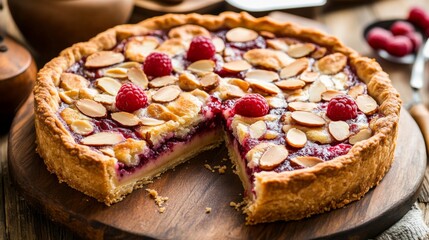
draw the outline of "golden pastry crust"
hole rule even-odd
[[[223,28],[245,27],[259,32],[266,31],[281,36],[296,38],[314,43],[331,52],[343,54],[349,59],[349,63],[356,71],[359,78],[367,84],[369,94],[378,102],[381,115],[373,125],[374,134],[370,139],[355,144],[347,154],[309,168],[282,173],[264,172],[255,174],[255,200],[249,200],[245,211],[248,215],[247,223],[251,224],[281,220],[295,220],[343,206],[362,197],[368,190],[378,184],[392,164],[396,140],[401,101],[397,92],[392,86],[388,77],[375,61],[361,56],[353,50],[345,46],[336,38],[308,28],[301,28],[289,23],[278,23],[267,17],[255,19],[246,13],[225,12],[218,16],[194,14],[182,15],[170,14],[149,19],[134,25],[123,25],[107,30],[86,43],[78,43],[62,51],[60,55],[47,64],[39,73],[34,91],[35,101],[35,122],[39,154],[42,156],[49,170],[57,175],[59,180],[109,205],[120,200],[134,189],[140,187],[147,179],[122,186],[118,184],[115,170],[116,158],[94,151],[90,147],[77,144],[64,123],[58,116],[60,97],[58,90],[61,76],[72,64],[93,53],[111,49],[120,41],[128,37],[141,35],[155,29],[170,29],[177,26],[199,25],[211,31]],[[174,36],[187,36],[203,31],[199,28],[193,27],[183,32],[175,31]],[[153,109],[153,114],[160,114],[159,109]],[[162,50],[169,52],[168,48]]]

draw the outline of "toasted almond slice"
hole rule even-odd
[[[79,98],[82,99],[93,99],[98,93],[99,95],[99,91],[97,89],[93,88],[83,88],[79,89]]]
[[[260,138],[266,133],[267,129],[266,123],[262,120],[260,120],[250,125],[249,129],[249,133],[251,138],[259,139]]]
[[[158,77],[154,79],[149,82],[149,86],[152,88],[158,88],[174,84],[176,81],[177,83],[178,78],[170,75],[166,76],[160,77]]]
[[[288,109],[291,111],[305,111],[310,112],[317,107],[317,104],[316,104],[312,102],[290,102],[288,105]]]
[[[272,83],[268,82],[260,81],[253,80],[255,81],[250,81],[251,86],[253,90],[254,90],[268,94],[272,94],[275,95],[281,92],[281,91],[277,86]]]
[[[113,149],[109,147],[105,147],[98,150],[101,150],[99,151],[106,155],[111,157],[115,157],[115,153]]]
[[[93,99],[94,101],[104,104],[109,104],[109,105],[114,103],[115,101],[115,97],[111,95],[105,94],[96,94]]]
[[[140,119],[136,116],[133,114],[126,112],[116,112],[111,114],[112,119],[124,126],[130,126],[128,127],[136,126],[140,123]]]
[[[152,100],[156,102],[164,103],[173,101],[174,100],[179,96],[182,91],[181,90],[178,86],[174,85],[171,85],[160,88],[152,97]]]
[[[132,61],[128,61],[130,62],[124,62],[117,65],[114,65],[117,67],[129,69],[134,68],[141,68],[142,66],[142,64],[138,62]]]
[[[203,75],[203,76],[200,81],[201,85],[201,86],[205,91],[209,91],[215,88],[219,85],[220,79],[221,79],[220,76],[214,73],[210,73]]]
[[[140,87],[144,90],[147,89],[148,85],[148,79],[146,75],[140,67],[136,68],[131,68],[127,71],[127,75],[129,80],[136,85]]]
[[[196,76],[188,72],[183,72],[183,73],[179,75],[178,83],[181,89],[185,90],[186,91],[190,91],[195,89],[201,86],[200,82],[196,77]]]
[[[123,62],[125,58],[124,57],[121,53],[119,53],[111,51],[102,51],[91,54],[88,58],[85,63],[85,67],[92,68],[97,68],[110,66],[119,63]]]
[[[315,114],[315,113],[303,111],[295,111],[291,113],[291,118],[301,125],[309,127],[320,127],[325,125],[325,120],[321,117]]]
[[[59,95],[62,101],[68,104],[72,104],[74,101],[75,100],[79,98],[79,91],[77,89],[73,89],[73,90],[66,91],[64,92],[60,92]]]
[[[362,129],[357,133],[349,137],[349,143],[354,145],[355,144],[360,141],[362,141],[368,139],[372,136],[372,132],[369,128],[365,128],[363,129]]]
[[[252,67],[247,61],[243,60],[238,60],[234,61],[228,62],[224,64],[223,68],[229,71],[235,72],[239,72],[247,70],[251,68]]]
[[[323,162],[324,162],[323,160],[317,157],[309,156],[299,156],[292,159],[291,158],[291,162],[292,162],[296,164],[308,168],[306,167],[311,167]]]
[[[170,61],[172,62],[173,70],[178,73],[184,73],[185,71],[185,67],[183,61],[181,61],[177,59],[174,58]]]
[[[135,61],[139,62],[143,62],[148,55],[153,52],[155,48],[159,45],[159,41],[156,37],[148,36],[143,37],[139,36],[140,37],[131,38],[131,40],[126,43],[124,51],[125,53],[126,58]]]
[[[226,39],[231,42],[245,42],[254,40],[259,36],[258,33],[253,30],[248,29],[246,28],[238,27],[230,30],[226,33]]]
[[[221,52],[225,49],[225,45],[224,41],[220,38],[218,37],[214,37],[212,40],[212,42],[215,47],[216,52]]]
[[[376,101],[370,96],[365,94],[366,95],[361,95],[356,98],[356,102],[359,109],[367,115],[370,115],[376,112],[378,107],[378,105]]]
[[[155,126],[160,125],[166,122],[164,120],[160,120],[153,118],[146,117],[142,117],[141,119],[140,117],[140,121],[143,125],[148,126]]]
[[[234,85],[228,85],[226,89],[226,95],[228,99],[233,98],[239,98],[245,96],[246,94],[242,89]]]
[[[167,35],[171,38],[177,38],[181,39],[185,41],[191,41],[193,37],[198,36],[203,36],[210,37],[210,32],[205,28],[201,26],[190,24],[185,24],[187,25],[183,25],[176,27],[172,28]]]
[[[286,139],[288,144],[293,147],[297,148],[301,148],[305,146],[307,141],[307,139],[306,134],[302,131],[296,128],[292,128],[287,131]]]
[[[319,60],[318,60],[316,64],[318,68],[323,74],[327,74],[329,75],[338,73],[340,71],[346,66],[347,62],[347,56],[341,53],[334,53],[324,57]]]
[[[305,82],[297,79],[290,79],[288,80],[284,80],[276,82],[275,81],[275,85],[279,87],[280,89],[285,90],[295,90],[303,88],[306,84]]]
[[[68,104],[72,104],[74,100],[70,97],[64,92],[59,92],[59,96],[63,102]]]
[[[276,37],[277,36],[273,33],[268,31],[260,31],[259,34],[264,37],[267,38],[272,39]]]
[[[242,124],[243,123],[238,123],[236,127],[235,132],[236,133],[238,142],[242,145],[249,134],[249,132],[248,125]]]
[[[123,135],[119,133],[113,132],[99,132],[84,138],[80,142],[85,145],[96,146],[110,145],[114,145],[123,141],[124,139]]]
[[[338,141],[342,141],[348,138],[350,134],[349,127],[349,125],[344,121],[333,121],[329,123],[328,128],[328,129],[330,133],[334,138],[334,139]]]
[[[325,56],[325,55],[327,51],[327,49],[323,47],[320,47],[316,49],[317,50],[313,52],[311,56],[311,57],[315,59],[319,59]]]
[[[359,95],[364,94],[365,89],[364,85],[360,84],[350,87],[349,92],[348,90],[348,95],[355,99],[359,96]]]
[[[315,45],[310,43],[300,43],[289,46],[289,47],[287,51],[287,54],[292,57],[295,58],[300,58],[305,56],[309,54],[315,50]]]
[[[195,73],[202,73],[213,72],[215,65],[215,63],[211,60],[200,60],[195,62],[194,62],[190,65],[189,65],[187,69]]]
[[[306,71],[302,73],[301,72],[300,79],[307,83],[311,83],[317,80],[319,76],[319,73],[318,72],[314,72]]]
[[[264,139],[268,139],[269,140],[277,138],[279,134],[278,132],[270,130],[267,130],[263,137]]]
[[[83,135],[87,135],[93,132],[94,130],[93,126],[91,124],[88,120],[76,120],[72,122],[70,126],[71,130],[76,133],[85,136]]]
[[[260,81],[271,82],[275,81],[279,79],[279,75],[275,72],[266,70],[262,70],[256,69],[258,70],[255,70],[247,72],[245,76],[246,80],[256,80]]]
[[[296,76],[304,71],[308,68],[309,64],[309,60],[306,58],[300,58],[289,64],[282,69],[280,73],[280,77],[283,79],[284,79]]]
[[[114,67],[114,68],[107,69],[104,73],[105,78],[106,77],[117,78],[127,78],[127,74],[128,70],[127,68]]]
[[[118,80],[108,77],[101,77],[103,78],[98,78],[96,81],[96,86],[102,90],[103,91],[111,95],[116,96],[118,92],[122,85],[121,84]]]
[[[88,99],[79,99],[75,104],[79,111],[86,115],[87,116],[95,118],[98,117],[103,117],[106,115],[107,111],[105,107],[101,104],[92,100]]]
[[[309,93],[309,101],[312,102],[320,102],[322,99],[322,93],[326,91],[327,91],[327,89],[325,85],[319,80],[317,80],[311,84],[308,91]]]
[[[287,103],[285,99],[280,97],[275,96],[271,97],[272,96],[267,96],[265,97],[267,101],[270,108],[283,108],[287,107]]]
[[[289,47],[286,42],[279,39],[268,39],[267,41],[266,39],[267,46],[273,49],[285,51],[287,51],[287,50]]]
[[[324,92],[323,92],[321,96],[324,101],[329,101],[333,98],[341,95],[344,95],[344,93],[340,91],[334,90],[328,90]]]
[[[233,78],[228,81],[228,83],[229,83],[233,85],[237,86],[244,91],[247,91],[249,89],[250,85],[249,83],[241,79],[237,78]]]
[[[284,145],[272,145],[274,146],[269,146],[262,155],[259,161],[259,167],[264,170],[272,170],[281,164],[286,159],[288,155],[288,151]]]
[[[88,87],[90,83],[88,80],[81,76],[76,74],[70,73],[62,73],[60,77],[61,82],[60,87],[61,87],[65,90],[70,90],[84,88]]]

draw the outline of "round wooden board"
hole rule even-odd
[[[65,225],[82,236],[92,239],[101,238],[115,239],[120,238],[132,239],[144,237],[166,239],[278,239],[343,238],[364,239],[373,237],[389,227],[404,215],[415,201],[423,179],[426,165],[426,155],[424,142],[418,127],[408,113],[403,111],[401,116],[398,141],[393,166],[379,186],[367,193],[364,198],[343,208],[299,221],[270,223],[248,226],[244,224],[244,215],[229,206],[231,201],[240,202],[243,189],[239,178],[233,173],[224,147],[203,153],[190,161],[165,173],[146,188],[158,190],[160,195],[169,197],[164,214],[158,213],[158,208],[144,189],[136,190],[121,202],[108,207],[58,181],[55,175],[48,173],[42,160],[36,153],[33,107],[31,99],[17,114],[10,133],[9,144],[9,170],[16,186],[30,203],[49,215],[52,219]],[[204,167],[205,162],[213,166],[226,164],[228,167],[225,175],[211,172]],[[205,213],[206,207],[211,207],[211,213]]]

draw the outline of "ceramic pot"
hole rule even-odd
[[[26,40],[39,56],[45,59],[49,59],[57,55],[63,49],[77,42],[86,41],[97,34],[111,27],[127,22],[132,12],[134,4],[134,0],[8,0],[9,9],[16,24]]]

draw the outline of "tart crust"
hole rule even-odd
[[[333,52],[339,52],[348,57],[350,65],[354,68],[359,78],[368,85],[368,92],[379,104],[379,112],[382,117],[378,118],[373,125],[374,133],[370,139],[355,144],[347,154],[309,168],[287,172],[261,172],[255,174],[255,195],[253,199],[248,199],[247,206],[244,211],[247,215],[247,223],[251,224],[281,220],[295,220],[343,206],[362,197],[368,191],[379,183],[391,166],[394,157],[401,100],[397,92],[392,86],[389,78],[376,61],[361,56],[353,50],[345,46],[336,38],[308,28],[301,28],[290,23],[278,23],[267,17],[255,18],[246,13],[223,12],[219,16],[194,14],[182,15],[170,14],[149,19],[133,25],[121,25],[103,32],[87,42],[75,44],[61,52],[59,56],[51,61],[39,72],[34,90],[35,104],[35,124],[38,146],[37,150],[44,160],[50,172],[55,173],[60,181],[65,182],[72,187],[108,205],[120,201],[135,188],[140,188],[145,181],[137,181],[132,184],[120,185],[116,176],[115,159],[94,151],[90,147],[78,144],[57,114],[61,100],[56,88],[60,82],[60,75],[74,63],[93,53],[113,48],[121,40],[131,36],[142,35],[150,30],[165,29],[187,24],[193,24],[202,26],[209,30],[240,27],[292,37],[315,43]],[[230,152],[231,156],[237,155]]]

